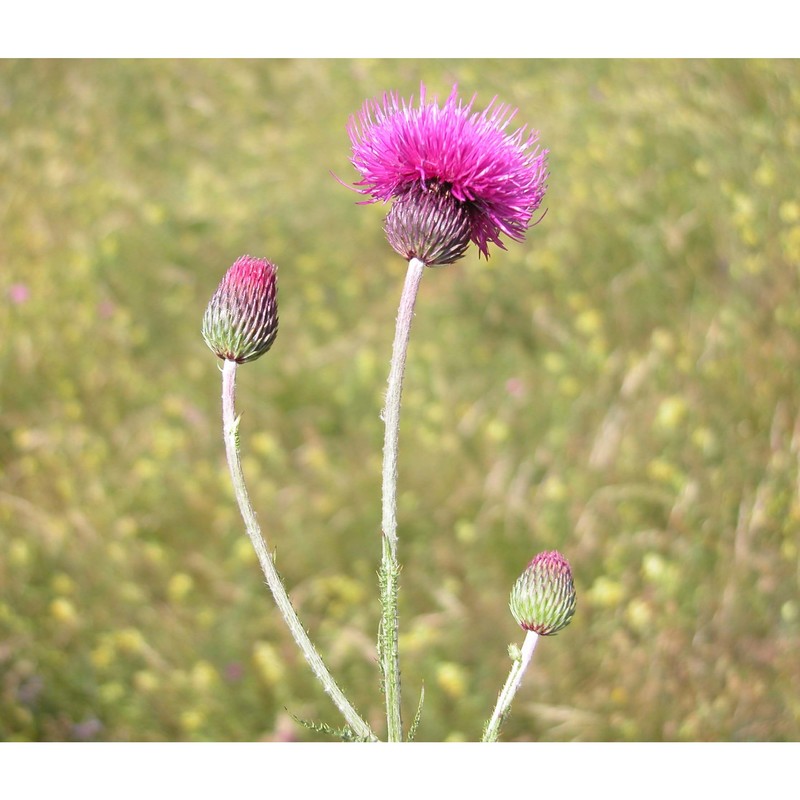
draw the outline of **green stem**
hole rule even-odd
[[[533,655],[539,636],[538,634],[532,631],[528,631],[522,647],[520,657],[514,660],[506,682],[498,697],[498,700],[491,718],[485,729],[482,742],[496,742],[499,736],[500,728],[508,713],[514,697],[522,682],[523,677]]]
[[[315,675],[359,739],[378,741],[369,726],[354,709],[337,685],[311,642],[292,605],[268,549],[248,496],[240,459],[238,430],[239,420],[235,415],[235,381],[237,362],[225,359],[222,374],[223,429],[227,459],[238,505],[266,580],[281,614]]]
[[[382,416],[385,427],[382,480],[382,558],[380,575],[382,616],[379,640],[379,653],[386,704],[388,738],[390,742],[402,741],[401,689],[399,660],[397,599],[400,567],[397,556],[397,529],[396,510],[399,425],[402,388],[410,330],[419,286],[425,266],[420,260],[414,258],[409,261],[408,269],[398,311],[384,410]]]

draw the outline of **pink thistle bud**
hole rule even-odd
[[[242,256],[228,270],[211,299],[205,312],[202,328],[203,337],[209,347],[221,359],[244,363],[255,360],[268,351],[276,338],[278,326],[277,301],[277,267],[265,259]]]
[[[558,551],[546,551],[535,556],[513,587],[509,603],[512,614],[522,628],[544,636],[554,634],[568,625],[574,614],[576,606],[576,597],[570,564]]]

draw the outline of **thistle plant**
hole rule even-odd
[[[538,134],[521,128],[511,135],[505,131],[515,113],[509,106],[492,103],[482,112],[472,112],[473,100],[464,105],[454,88],[442,108],[435,100],[429,102],[423,85],[417,107],[393,94],[384,95],[382,102],[368,101],[349,125],[353,165],[362,178],[354,184],[357,191],[368,198],[367,202],[394,201],[385,221],[386,236],[393,249],[409,261],[399,306],[383,418],[385,427],[382,480],[382,560],[380,569],[382,605],[379,654],[383,679],[390,742],[402,740],[401,701],[397,605],[399,566],[396,510],[398,449],[401,399],[408,343],[416,299],[424,268],[450,264],[463,257],[471,240],[488,260],[490,243],[505,249],[501,234],[520,242],[545,194],[547,174],[547,153],[537,146]]]
[[[367,724],[357,713],[337,685],[314,646],[299,619],[279,575],[249,499],[241,464],[239,433],[240,418],[235,411],[235,380],[238,365],[256,360],[270,349],[276,337],[278,328],[277,299],[277,267],[267,260],[243,256],[234,263],[224,276],[208,305],[203,321],[202,332],[207,345],[223,361],[222,378],[223,433],[228,464],[237,501],[247,532],[279,611],[315,675],[341,712],[356,738],[371,740],[376,738]]]
[[[502,724],[508,714],[513,699],[522,682],[540,636],[554,635],[568,625],[574,614],[576,606],[576,596],[569,562],[557,551],[541,552],[533,558],[512,589],[509,604],[512,615],[526,634],[522,647],[512,649],[512,667],[507,680],[499,695],[495,709],[485,729],[483,741],[496,741]]]
[[[425,268],[455,264],[474,242],[480,256],[488,260],[490,244],[505,250],[503,237],[521,243],[546,192],[547,152],[538,146],[538,134],[523,127],[511,133],[507,130],[517,111],[493,100],[483,111],[473,111],[474,99],[464,104],[455,87],[443,105],[428,98],[422,85],[418,105],[392,94],[366,102],[359,114],[350,119],[351,162],[361,177],[350,187],[365,197],[364,203],[391,203],[383,226],[388,243],[409,264],[399,304],[384,407],[380,584],[381,616],[378,640],[378,653],[386,711],[388,741],[399,742],[404,738],[401,704],[398,602],[400,568],[397,511],[398,450],[401,401],[407,352],[419,285]],[[236,368],[259,358],[271,348],[277,335],[277,269],[268,261],[244,256],[233,264],[209,303],[203,323],[203,337],[222,362],[223,432],[232,481],[245,526],[279,610],[315,674],[346,720],[349,738],[372,740],[377,738],[337,686],[299,620],[274,565],[246,491],[239,454],[239,422],[234,405]],[[569,564],[556,552],[537,555],[512,591],[511,611],[528,634],[484,733],[484,741],[495,741],[540,635],[549,635],[566,626],[574,612],[575,598]]]

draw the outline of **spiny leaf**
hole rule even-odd
[[[308,729],[318,733],[323,733],[330,736],[348,742],[365,741],[367,740],[357,736],[348,725],[341,728],[335,728],[325,723],[311,721],[302,719],[289,712],[290,716],[299,724]]]
[[[407,740],[408,742],[412,742],[415,738],[420,721],[424,700],[425,692],[423,683],[421,687],[420,697],[417,709],[408,733]]]

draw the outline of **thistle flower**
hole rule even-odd
[[[268,351],[276,338],[278,326],[277,303],[277,267],[265,259],[259,259],[246,255],[238,259],[228,270],[211,299],[205,312],[202,328],[203,337],[209,347],[221,359],[244,363],[255,360]]]
[[[420,203],[431,191],[436,196],[435,202],[446,219],[458,214],[467,218],[468,236],[487,260],[489,242],[505,250],[500,235],[522,242],[534,212],[540,205],[546,189],[548,151],[538,149],[538,133],[521,128],[512,134],[505,131],[517,111],[493,100],[483,112],[473,112],[474,97],[467,105],[459,98],[455,86],[442,108],[435,99],[428,101],[422,84],[418,107],[394,94],[385,94],[381,103],[376,100],[367,101],[356,119],[351,117],[348,130],[352,145],[352,163],[362,178],[353,185],[359,193],[370,197],[365,202],[400,200],[407,204]],[[460,257],[460,229],[448,244],[443,231],[427,232],[440,240],[433,248],[452,250],[452,261]],[[425,230],[421,225],[408,239],[412,245]],[[397,251],[398,234],[394,232],[390,241]],[[402,249],[408,249],[408,241],[401,241]]]
[[[569,562],[557,551],[546,551],[535,556],[513,587],[509,603],[512,615],[524,630],[531,631],[543,636],[554,634],[568,625],[574,614],[576,606],[576,596]]]

